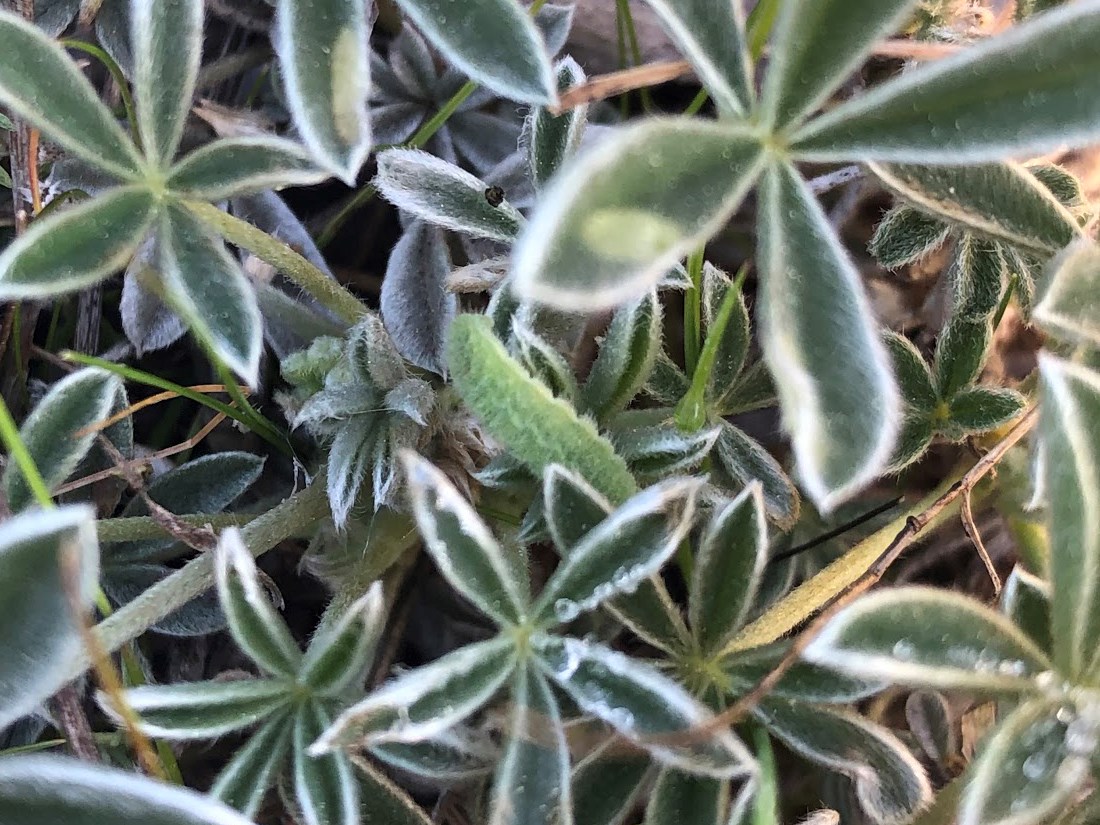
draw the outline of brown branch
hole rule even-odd
[[[961,502],[961,519],[965,532],[975,548],[986,569],[994,588],[994,597],[999,596],[1002,588],[1002,582],[980,534],[973,513],[970,490],[963,494]]]

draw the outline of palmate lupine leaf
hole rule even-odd
[[[5,9],[0,14],[0,51],[5,55],[0,64],[0,102],[57,141],[64,149],[95,167],[123,180],[136,181],[143,177],[144,163],[132,141],[128,138],[80,70],[59,45],[35,26]]]
[[[328,177],[328,172],[319,169],[312,157],[301,145],[288,140],[272,136],[249,136],[217,140],[189,153],[171,168],[166,185],[179,197],[213,201],[256,193],[278,187],[312,185]]]
[[[677,119],[654,119],[626,128],[567,165],[546,191],[514,250],[514,285],[519,295],[563,308],[589,312],[616,305],[653,287],[681,258],[720,227],[744,197],[759,172],[762,149],[757,135],[746,126]]]
[[[399,0],[399,6],[449,62],[473,79],[504,97],[521,102],[545,104],[556,100],[556,82],[547,49],[534,23],[514,0],[484,0],[475,5],[457,4],[452,0]]]
[[[575,153],[580,146],[587,122],[588,105],[579,105],[557,116],[544,107],[532,107],[525,126],[525,137],[528,142],[528,158],[531,178],[536,188],[541,189],[561,166],[565,159]],[[558,88],[562,91],[585,82],[586,74],[573,58],[566,57],[555,65]]]
[[[331,723],[328,713],[317,701],[308,701],[297,711],[293,732],[293,761],[292,770],[296,804],[304,825],[360,825],[360,809],[359,786],[350,763],[343,755],[330,753],[318,755],[310,753],[309,748]]]
[[[727,810],[729,805],[730,783],[709,777],[697,776],[666,767],[658,775],[647,805],[644,825],[659,825],[663,823],[680,821],[694,825],[722,825],[727,822]]]
[[[269,718],[248,740],[221,771],[209,791],[209,796],[222,802],[249,817],[254,817],[290,752],[293,729],[289,723],[290,709]]]
[[[1041,291],[1041,297],[1034,310],[1034,317],[1043,327],[1070,341],[1094,345],[1100,341],[1100,247],[1088,239],[1071,246],[1050,265],[1050,273]]]
[[[764,83],[762,106],[766,121],[777,129],[798,122],[818,108],[855,68],[861,65],[872,47],[899,27],[917,4],[915,0],[789,0],[780,4],[779,14],[775,24],[768,71]]]
[[[700,80],[722,111],[728,114],[747,115],[754,99],[752,68],[748,55],[742,5],[724,0],[646,0],[680,50],[691,62]]]
[[[6,758],[0,762],[0,807],[3,811],[5,825],[42,825],[46,823],[64,823],[68,825],[101,825],[108,822],[118,825],[251,825],[249,820],[218,802],[193,791],[153,780],[137,774],[66,758],[35,755]]]
[[[839,613],[803,654],[808,661],[859,677],[925,687],[1000,693],[1030,693],[1038,690],[1033,677],[1052,667],[1042,651],[1000,614],[971,599],[921,586],[870,593]]]
[[[160,738],[179,740],[213,738],[254,725],[288,704],[291,698],[285,683],[274,679],[243,679],[223,682],[190,682],[168,685],[150,685],[132,688],[126,694],[128,703],[141,716],[140,727],[146,734]],[[110,702],[105,700],[104,707],[111,707]]]
[[[1036,155],[1065,146],[1085,144],[1097,135],[1100,118],[1100,99],[1094,94],[1093,79],[1100,70],[1100,53],[1093,47],[1100,34],[1100,1],[1085,0],[1045,14],[946,59],[902,75],[840,105],[808,123],[793,136],[791,147],[797,158],[815,161],[843,161],[851,159],[908,163],[979,163],[1016,155]]]
[[[1067,679],[1080,679],[1097,669],[1100,628],[1100,476],[1100,377],[1088,368],[1044,354],[1040,362],[1042,405],[1040,429],[1044,454],[1042,483],[1049,510],[1053,659]]]
[[[606,421],[609,416],[619,412],[629,404],[649,379],[657,353],[662,349],[662,306],[655,290],[645,296],[619,309],[615,314],[603,340],[582,391],[583,408],[599,421]]]
[[[130,3],[131,43],[134,70],[133,77],[136,116],[145,155],[152,165],[162,169],[171,163],[178,147],[200,68],[204,3],[200,0],[164,0],[159,3],[134,2]]]
[[[821,510],[829,510],[873,479],[881,470],[894,447],[899,409],[896,384],[855,267],[813,195],[791,166],[779,163],[768,170],[762,187],[758,229],[764,292],[761,321],[764,354],[779,391],[786,426],[792,436],[801,482]]]
[[[358,171],[372,146],[367,101],[370,93],[369,26],[366,4],[357,0],[279,0],[274,39],[289,109],[303,140],[320,163],[349,185],[353,185]]]
[[[100,369],[88,368],[72,374],[55,383],[22,424],[20,436],[34,463],[42,474],[47,488],[55,487],[66,479],[88,453],[96,438],[95,424],[107,418],[122,388],[122,383],[117,376]],[[0,482],[8,507],[15,513],[34,503],[33,493],[17,462],[9,459]]]
[[[0,726],[5,727],[46,700],[69,680],[68,671],[72,659],[80,654],[83,644],[75,611],[87,611],[92,605],[99,573],[99,557],[93,510],[80,504],[48,512],[36,511],[9,519],[0,526],[0,597],[6,607],[0,626],[5,654],[0,662]],[[70,602],[69,584],[74,585],[77,605]],[[0,800],[4,799],[4,780],[0,769]],[[12,812],[3,801],[5,817]]]
[[[299,677],[300,681],[307,683],[320,695],[337,695],[363,678],[372,662],[385,622],[386,606],[381,583],[376,581],[365,595],[356,601],[339,620],[331,626],[320,629],[311,642],[304,655]]]

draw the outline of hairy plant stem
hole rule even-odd
[[[210,203],[195,201],[184,201],[184,205],[202,221],[233,244],[248,250],[284,274],[321,304],[349,324],[353,324],[369,311],[358,298],[289,246],[245,221],[227,213]]]
[[[124,517],[98,520],[96,524],[98,541],[102,544],[116,542],[133,541],[167,537],[170,535],[163,526],[150,516]],[[218,513],[220,514],[196,514],[176,516],[177,521],[188,526],[197,528],[208,526],[218,530],[233,526],[243,527],[260,516],[255,515]]]
[[[210,588],[214,581],[214,557],[208,553],[198,557],[142,593],[139,597],[119,609],[93,629],[101,645],[108,653],[116,651],[131,640],[136,638],[177,609]],[[258,557],[289,537],[302,533],[328,515],[329,509],[324,483],[316,479],[312,484],[256,518],[243,528],[245,545],[254,556]],[[70,663],[70,674],[74,679],[92,663],[86,654]]]

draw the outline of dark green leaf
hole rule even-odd
[[[528,155],[531,177],[536,187],[541,189],[562,166],[566,159],[575,153],[580,145],[587,120],[587,105],[580,105],[556,116],[544,107],[534,107],[528,119],[527,130],[529,141]],[[558,89],[562,91],[583,84],[586,79],[583,69],[571,57],[566,57],[555,66]]]
[[[879,680],[856,679],[831,669],[800,660],[786,672],[769,695],[798,702],[826,704],[852,704],[879,693],[885,685]],[[789,650],[789,642],[778,642],[773,644],[731,653],[723,664],[723,670],[729,678],[729,692],[735,696],[745,695],[777,666]]]
[[[1004,617],[972,599],[922,586],[883,590],[862,597],[831,620],[822,633],[813,640],[803,656],[811,662],[862,678],[883,679],[900,684],[949,689],[965,689],[984,692],[1031,692],[1037,689],[1032,677],[1051,667],[1044,654]]]
[[[745,365],[750,343],[750,323],[747,307],[739,287],[735,296],[729,294],[735,287],[727,275],[706,262],[703,269],[702,298],[702,311],[706,326],[707,341],[713,335],[718,336],[707,384],[707,397],[714,400],[719,410],[724,407],[728,398],[736,387]],[[705,357],[701,357],[696,369],[704,368]],[[727,301],[733,302],[722,312]]]
[[[1048,652],[1052,651],[1051,621],[1052,611],[1050,587],[1047,582],[1033,575],[1017,564],[1006,580],[1002,596],[1002,610],[1010,617],[1014,624],[1022,630],[1043,650]]]
[[[533,22],[513,0],[483,0],[475,6],[456,9],[450,0],[398,0],[398,5],[443,55],[467,76],[508,99],[536,104],[545,104],[556,100],[556,83],[547,51]]]
[[[755,134],[743,126],[684,119],[653,119],[619,131],[573,161],[546,190],[514,251],[515,288],[523,298],[540,300],[560,308],[590,312],[642,296],[658,282],[679,259],[716,231],[736,208],[758,175],[762,149]]]
[[[93,199],[36,220],[19,238],[7,246],[0,258],[0,300],[39,299],[85,288],[121,270],[130,262],[151,226],[154,218],[154,197],[145,189],[137,186],[114,189]],[[3,24],[0,16],[0,38]]]
[[[296,143],[280,138],[264,136],[250,136],[217,140],[190,153],[172,168],[166,184],[173,193],[182,197],[213,201],[278,187],[312,185],[324,179],[329,174],[319,169],[305,150]]]
[[[612,511],[612,507],[601,494],[589,485],[582,477],[559,465],[549,465],[544,473],[543,494],[547,525],[559,553],[567,558],[585,535],[603,521]]]
[[[591,610],[618,594],[634,592],[642,582],[657,573],[691,529],[700,482],[693,479],[673,479],[644,490],[626,502],[580,540],[569,552],[545,586],[532,609],[534,620],[547,626],[572,621],[581,613]]]
[[[309,750],[311,744],[317,740],[330,724],[328,713],[317,701],[309,701],[297,711],[293,733],[293,780],[296,804],[304,825],[360,825],[360,812],[359,787],[351,765],[343,753],[312,754]]]
[[[582,710],[606,722],[624,736],[645,748],[664,763],[694,773],[719,777],[743,776],[754,771],[753,758],[727,727],[707,726],[712,717],[708,710],[673,681],[656,670],[607,647],[577,639],[539,635],[531,641],[546,671]],[[688,737],[673,737],[689,731],[694,735]]]
[[[932,788],[924,770],[902,742],[887,730],[850,711],[809,705],[768,697],[758,707],[755,714],[763,720],[769,731],[795,752],[830,769],[847,775],[852,781],[861,807],[871,821],[882,825],[908,822],[917,811],[932,800]]]
[[[892,360],[900,391],[905,402],[910,406],[921,411],[931,411],[938,405],[939,399],[930,368],[922,355],[910,340],[899,334],[889,330],[883,330],[883,339]]]
[[[429,739],[414,743],[390,742],[370,747],[371,755],[400,772],[420,778],[432,785],[447,787],[485,778],[499,759],[499,750],[486,733],[461,726],[456,726]]]
[[[140,727],[148,736],[177,740],[214,738],[239,729],[252,726],[287,706],[293,700],[292,685],[269,679],[241,679],[220,681],[186,682],[169,685],[148,685],[130,689],[125,694],[128,704],[141,716]],[[102,695],[98,699],[115,720],[120,721],[109,697]]]
[[[318,161],[351,186],[371,147],[371,133],[366,101],[370,95],[369,25],[366,5],[358,0],[279,0],[273,42],[277,53],[286,102],[298,131]]]
[[[342,617],[331,626],[320,629],[307,649],[302,662],[300,680],[321,695],[337,695],[346,688],[357,687],[356,680],[363,680],[372,661],[385,621],[386,606],[380,582],[375,582],[363,597],[354,602]]]
[[[240,532],[235,527],[222,531],[215,557],[219,598],[229,624],[230,631],[239,646],[262,669],[275,676],[293,679],[297,676],[302,659],[302,655],[285,622],[275,610],[261,586],[253,557],[247,550]]]
[[[680,50],[691,63],[699,79],[724,114],[747,115],[753,104],[755,96],[752,79],[752,68],[746,41],[741,3],[722,0],[646,0]]]
[[[529,664],[517,670],[513,680],[511,695],[512,706],[508,723],[508,740],[494,776],[489,821],[495,825],[540,825],[552,821],[567,823],[571,821],[570,774],[569,752],[557,704],[545,677],[533,665]]]
[[[72,374],[55,383],[22,424],[19,436],[48,488],[56,487],[68,477],[88,452],[96,439],[96,431],[92,426],[108,417],[122,384],[118,377],[103,370],[89,367]],[[25,509],[34,503],[34,495],[17,462],[9,456],[0,484],[8,506],[13,513]]]
[[[587,825],[624,825],[645,788],[645,779],[652,763],[647,756],[620,749],[613,740],[608,746],[595,751],[585,758],[575,767],[572,777],[572,791],[575,822]]]
[[[934,358],[934,369],[938,391],[942,398],[951,398],[954,394],[967,387],[980,375],[992,337],[992,321],[988,318],[972,320],[952,316],[942,331],[937,342]]]
[[[644,483],[652,483],[672,475],[689,473],[698,468],[710,453],[721,431],[720,427],[711,427],[693,432],[684,432],[673,422],[647,426],[623,426],[616,422],[612,427],[609,435],[618,453],[627,461],[635,475]]]
[[[146,156],[154,167],[164,169],[170,165],[177,151],[197,81],[201,58],[203,31],[203,0],[164,0],[158,3],[131,3],[129,11],[133,70],[134,99],[137,122]]]
[[[729,783],[710,777],[696,776],[665,767],[658,776],[646,809],[645,825],[664,825],[675,822],[690,823],[694,825],[722,825],[726,822],[725,815],[729,802]]]
[[[624,409],[643,387],[651,374],[657,353],[662,349],[662,311],[656,292],[652,291],[644,297],[616,311],[582,391],[585,408],[598,420],[603,421]]]
[[[797,521],[800,510],[800,497],[792,482],[774,458],[758,443],[732,424],[723,421],[720,434],[713,453],[717,466],[739,489],[757,480],[761,485],[768,517],[782,528],[789,528]]]
[[[428,551],[442,574],[458,591],[498,623],[509,624],[520,622],[527,609],[527,583],[518,579],[516,570],[506,557],[506,552],[471,506],[441,471],[415,453],[405,453],[404,460],[413,512]]]
[[[239,811],[251,818],[255,817],[267,792],[275,782],[289,754],[293,727],[292,716],[287,710],[270,719],[250,737],[247,742],[222,769],[208,793],[212,797]]]
[[[0,626],[4,655],[0,662],[0,727],[5,727],[23,715],[31,712],[69,680],[72,661],[84,651],[81,633],[73,609],[85,611],[91,608],[99,574],[99,562],[93,510],[81,504],[47,512],[39,510],[9,519],[0,526],[0,602],[6,606]],[[69,585],[75,585],[79,606],[70,603]],[[5,799],[4,780],[0,769],[0,800]],[[0,809],[10,816],[6,802],[0,802]]]
[[[929,691],[914,691],[907,699],[905,705],[905,716],[911,732],[923,751],[935,764],[943,765],[957,754],[959,749],[958,737],[956,731],[957,724],[947,699],[941,693]]]
[[[716,513],[709,522],[700,541],[689,592],[689,616],[694,635],[705,654],[719,650],[740,628],[748,612],[752,608],[767,561],[768,540],[762,487],[754,481],[739,496]]]
[[[5,57],[0,63],[0,101],[74,155],[113,176],[133,181],[143,177],[144,163],[131,140],[125,134],[108,108],[100,102],[98,94],[76,65],[59,45],[30,22],[25,21],[15,13],[5,11],[0,17],[0,51]]]
[[[760,265],[765,284],[760,325],[764,354],[781,397],[785,426],[791,434],[799,475],[805,490],[821,511],[829,511],[883,472],[895,444],[900,407],[896,384],[858,273],[809,188],[789,164],[774,165],[765,176],[759,213]]]
[[[762,108],[766,122],[778,128],[797,123],[820,106],[851,72],[861,66],[873,45],[899,28],[917,4],[915,0],[788,0],[782,4],[774,28],[768,72],[764,84]]]
[[[936,218],[907,206],[899,206],[890,210],[878,225],[869,246],[869,251],[882,266],[888,269],[897,269],[915,262],[942,246],[950,231],[949,225]]]
[[[1081,234],[1074,217],[1042,183],[1024,166],[1005,162],[965,166],[870,164],[871,170],[888,186],[909,202],[947,222],[1013,245],[1048,253],[1060,250]]]
[[[1070,145],[1082,145],[1093,141],[1100,130],[1100,97],[1094,94],[1095,78],[1100,71],[1100,52],[1094,47],[1100,36],[1100,15],[1092,3],[1076,3],[1046,14],[948,58],[920,67],[834,108],[808,124],[791,141],[795,156],[809,160],[876,160],[915,163],[975,163],[1000,160],[1008,156],[1037,155]]]
[[[573,370],[564,357],[545,340],[521,323],[513,323],[512,331],[518,359],[532,376],[540,381],[557,397],[573,403],[580,396]]]
[[[397,676],[342,713],[312,748],[312,752],[324,752],[348,745],[369,745],[430,740],[477,711],[498,691],[515,669],[515,649],[511,638],[499,637],[487,641],[466,645],[431,663]]]
[[[929,414],[922,412],[918,412],[906,416],[903,421],[897,444],[889,466],[889,472],[894,473],[899,472],[918,460],[924,455],[936,434],[936,420]]]
[[[969,234],[959,240],[948,275],[952,296],[952,315],[964,321],[980,321],[991,317],[998,307],[1005,288],[1006,274],[1006,264],[998,244]]]
[[[229,255],[222,242],[183,206],[171,203],[162,214],[158,230],[159,272],[166,290],[166,298],[176,312],[189,322],[194,333],[217,353],[220,358],[251,385],[256,385],[262,346],[262,321],[254,292],[239,264]]]
[[[958,441],[966,435],[987,432],[1004,425],[1019,415],[1027,407],[1027,400],[1019,393],[1012,389],[985,387],[973,387],[962,390],[954,395],[949,403],[950,413],[949,426],[944,428],[948,435]]]

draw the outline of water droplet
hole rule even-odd
[[[893,644],[892,653],[894,657],[902,661],[907,661],[912,659],[916,654],[916,650],[913,644],[909,640],[902,639]]]
[[[1029,755],[1024,761],[1022,765],[1022,772],[1026,779],[1033,782],[1037,781],[1050,772],[1051,768],[1050,760],[1048,754],[1041,752],[1036,752]]]
[[[554,612],[557,619],[563,623],[567,623],[576,619],[580,613],[580,606],[575,602],[571,600],[562,598],[555,601],[554,606]]]

